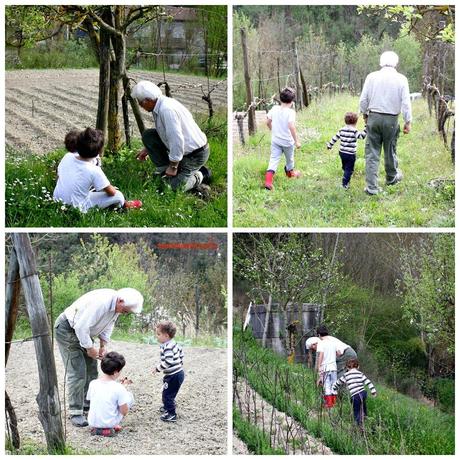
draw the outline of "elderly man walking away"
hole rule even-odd
[[[209,196],[210,189],[208,185],[210,180],[211,174],[210,170],[204,166],[209,157],[209,148],[206,136],[197,125],[188,109],[175,99],[164,96],[158,86],[148,81],[141,81],[134,86],[131,92],[132,97],[136,98],[143,109],[152,113],[155,125],[155,129],[146,129],[142,135],[142,140],[145,147],[137,155],[138,160],[143,161],[149,156],[157,168],[157,172],[162,175],[174,190],[179,189],[196,192],[206,197]]]
[[[54,326],[56,338],[65,369],[70,418],[73,425],[79,427],[88,426],[84,412],[89,410],[89,402],[85,400],[90,382],[98,377],[97,364],[97,359],[102,359],[106,353],[106,344],[110,339],[116,320],[120,314],[141,313],[143,305],[143,295],[138,291],[131,288],[124,288],[117,291],[112,289],[97,289],[84,294],[71,305],[57,318]],[[94,337],[99,337],[100,348],[98,350],[93,342]]]
[[[360,110],[367,122],[367,140],[365,146],[366,172],[366,185],[365,192],[370,195],[375,195],[379,193],[378,180],[378,172],[381,149],[383,145],[387,185],[394,185],[402,180],[402,174],[398,167],[396,147],[400,131],[398,117],[401,112],[404,120],[403,134],[409,134],[411,127],[411,105],[407,78],[395,70],[399,59],[397,54],[391,51],[382,53],[380,60],[381,70],[369,74],[365,80],[360,99]]]

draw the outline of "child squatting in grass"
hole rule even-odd
[[[273,189],[273,179],[282,156],[284,152],[286,160],[285,171],[287,178],[296,178],[300,176],[300,173],[294,169],[294,148],[300,148],[300,144],[295,127],[296,113],[292,106],[295,98],[295,91],[290,88],[284,88],[280,93],[280,97],[281,105],[274,106],[267,114],[267,126],[272,131],[271,142],[271,154],[269,164],[265,176],[265,187],[268,191]]]
[[[90,406],[88,414],[88,423],[91,429],[91,435],[113,436],[121,430],[120,422],[127,414],[134,403],[133,395],[124,387],[132,382],[125,377],[119,382],[117,381],[121,371],[125,365],[125,360],[123,356],[116,352],[109,352],[102,358],[101,365],[101,369],[103,373],[100,377],[90,382],[86,398],[90,402]]]
[[[177,344],[174,339],[176,332],[176,325],[170,321],[160,321],[156,327],[156,336],[160,344],[160,362],[153,371],[157,373],[164,371],[162,399],[163,405],[160,409],[161,414],[160,419],[165,422],[176,422],[177,420],[175,399],[180,388],[184,380],[183,360],[184,354],[181,345]]]
[[[91,208],[95,207],[104,208],[112,207],[119,208],[139,208],[143,205],[140,200],[126,201],[122,193],[111,184],[99,165],[100,155],[104,146],[104,135],[101,130],[88,128],[80,132],[73,130],[67,134],[65,141],[68,151],[61,160],[58,167],[58,180],[53,194],[53,198],[76,208],[85,213]]]
[[[356,359],[351,359],[347,361],[347,372],[339,379],[335,383],[333,387],[333,391],[337,391],[340,385],[345,384],[351,395],[350,401],[353,407],[354,418],[358,426],[362,427],[364,418],[367,414],[367,407],[366,405],[367,393],[364,388],[366,384],[374,397],[377,395],[375,387],[372,383],[359,369],[359,361]]]
[[[343,175],[342,182],[342,187],[348,190],[351,177],[353,173],[356,159],[357,143],[357,139],[365,139],[367,132],[367,125],[362,132],[357,129],[358,114],[353,112],[347,112],[344,118],[345,124],[331,139],[327,144],[327,147],[330,151],[337,140],[340,140],[339,154],[342,162]]]

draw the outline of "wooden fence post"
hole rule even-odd
[[[5,297],[5,366],[8,360],[9,353],[11,346],[11,342],[14,332],[17,317],[19,300],[20,284],[19,265],[15,250],[12,248],[10,255],[6,284]]]
[[[243,51],[243,56],[244,76],[246,88],[246,100],[247,106],[249,110],[248,117],[248,127],[249,135],[255,134],[257,130],[255,116],[255,108],[251,106],[253,98],[250,75],[249,68],[249,62],[248,53],[246,32],[244,28],[240,29],[242,47]]]
[[[13,242],[19,265],[19,270],[33,336],[39,374],[40,389],[36,398],[39,408],[39,419],[43,427],[47,442],[48,452],[53,453],[63,452],[65,445],[55,364],[49,326],[42,293],[36,267],[35,259],[28,233],[14,233]]]

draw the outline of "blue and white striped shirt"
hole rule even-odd
[[[346,384],[347,388],[352,396],[359,393],[364,390],[366,384],[367,385],[372,394],[376,394],[376,389],[372,383],[362,372],[355,368],[348,370],[344,375],[334,383],[333,390],[337,391],[339,386],[342,384]]]
[[[336,141],[340,140],[340,145],[339,152],[347,154],[355,155],[357,150],[357,140],[366,138],[367,132],[367,128],[366,126],[362,132],[356,129],[354,126],[346,125],[337,132],[327,144],[327,148],[330,150]]]
[[[179,372],[182,370],[184,353],[181,345],[178,344],[172,339],[160,345],[160,362],[156,368],[158,372],[163,371],[165,375],[171,375]]]

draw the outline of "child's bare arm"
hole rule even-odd
[[[112,196],[114,196],[116,193],[116,188],[114,186],[110,185],[109,185],[102,190],[105,191],[107,195]]]
[[[290,122],[288,125],[289,130],[294,140],[296,148],[299,148],[301,145],[297,135],[296,127],[294,122]]]
[[[126,416],[129,411],[129,408],[127,403],[124,404],[119,406],[119,410],[122,415],[125,416]]]

